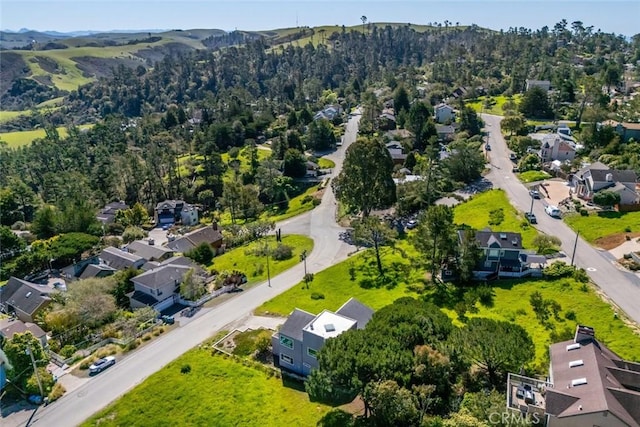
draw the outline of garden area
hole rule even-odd
[[[521,182],[525,183],[529,183],[533,182],[542,181],[553,177],[545,171],[533,170],[529,170],[531,171],[527,171],[519,173],[517,175]]]
[[[267,244],[270,252],[269,261],[270,276],[273,277],[294,266],[300,262],[300,254],[306,250],[309,254],[313,248],[313,240],[308,237],[300,235],[284,235],[281,242],[276,242],[274,236],[268,236],[239,247],[232,249],[221,255],[214,258],[212,264],[207,267],[211,271],[215,270],[219,272],[228,271],[239,271],[245,274],[249,284],[254,284],[267,279],[266,249]]]
[[[286,425],[313,426],[332,408],[323,404],[310,402],[308,395],[296,384],[291,384],[278,373],[247,361],[242,363],[232,357],[223,355],[212,349],[212,345],[218,338],[189,351],[156,373],[112,404],[85,422],[82,426],[165,425],[169,419],[171,425],[203,425],[281,426]]]

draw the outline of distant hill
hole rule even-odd
[[[122,65],[131,68],[143,67],[147,69],[167,55],[175,55],[194,50],[213,50],[244,44],[261,38],[271,50],[291,45],[300,46],[323,43],[331,46],[333,38],[341,31],[363,31],[361,24],[351,27],[331,26],[286,28],[261,31],[226,31],[218,29],[198,29],[162,31],[154,30],[129,32],[117,30],[108,32],[78,31],[67,33],[51,31],[41,32],[25,29],[16,32],[0,31],[0,102],[3,110],[27,110],[52,100],[59,99],[80,86],[111,75],[113,70]],[[408,24],[368,24],[367,28],[390,25],[403,26]],[[410,25],[417,32],[425,31],[427,27]]]

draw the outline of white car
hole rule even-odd
[[[96,374],[113,365],[116,363],[115,357],[111,356],[107,356],[97,360],[89,367],[90,374]]]
[[[549,205],[545,207],[545,211],[549,216],[557,218],[560,218],[561,214],[561,213],[557,206],[551,205]]]

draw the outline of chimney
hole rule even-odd
[[[574,338],[574,342],[577,343],[587,342],[595,340],[595,333],[593,328],[588,326],[578,325],[576,329],[575,337]]]
[[[217,231],[218,230],[218,226],[217,222],[214,221],[211,226],[213,230]]]
[[[613,174],[611,173],[607,173],[606,176],[606,181],[609,182],[613,182]]]

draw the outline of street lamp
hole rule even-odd
[[[268,287],[271,287],[270,278],[270,272],[269,253],[269,247],[268,243],[265,242],[266,261],[267,263],[267,271]]]

